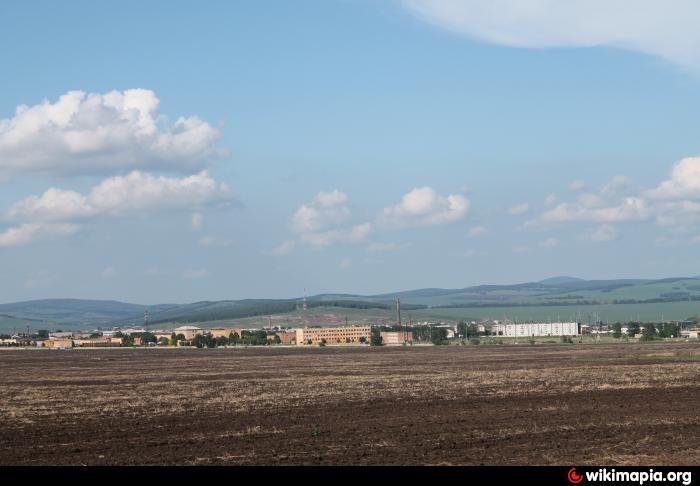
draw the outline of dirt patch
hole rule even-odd
[[[271,349],[7,351],[0,353],[0,421],[0,464],[567,464],[700,464],[700,420],[697,412],[700,384],[699,344],[648,344],[565,346],[436,347]]]

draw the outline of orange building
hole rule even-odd
[[[361,337],[369,344],[371,333],[371,326],[350,326],[346,327],[335,327],[305,328],[296,330],[296,345],[317,345],[323,342],[328,345],[345,344],[361,344]]]

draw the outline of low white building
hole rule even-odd
[[[579,324],[575,322],[556,322],[552,323],[514,323],[494,324],[492,328],[492,333],[497,336],[512,337],[552,336],[572,336],[580,334]]]

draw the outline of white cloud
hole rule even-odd
[[[668,200],[681,199],[688,199],[693,200],[700,199],[700,157],[689,157],[681,160],[674,165],[671,170],[670,179],[663,181],[654,189],[647,191],[648,196],[655,199],[664,199]]]
[[[612,178],[609,182],[605,184],[601,190],[601,193],[608,196],[611,196],[619,194],[624,194],[632,189],[632,181],[629,177],[621,175],[617,175]]]
[[[200,212],[196,212],[192,214],[191,219],[191,228],[193,231],[197,231],[201,230],[203,223],[203,216]]]
[[[7,213],[10,218],[34,221],[61,221],[103,216],[118,216],[126,214],[135,214],[139,215],[152,210],[175,209],[184,209],[207,206],[231,200],[232,196],[226,184],[218,183],[204,171],[198,174],[182,178],[173,178],[162,176],[156,176],[138,171],[134,171],[125,176],[117,176],[106,179],[96,186],[86,195],[73,191],[51,188],[46,191],[40,196],[30,196],[14,204]]]
[[[341,205],[347,203],[348,199],[346,194],[336,189],[332,191],[321,191],[316,195],[314,199],[314,203],[322,207],[333,207]]]
[[[511,207],[508,209],[508,213],[512,215],[518,215],[523,214],[529,210],[529,204],[527,203],[521,203]]]
[[[569,185],[569,189],[573,191],[577,191],[583,189],[586,185],[585,181],[580,179],[572,181]]]
[[[352,263],[351,259],[346,257],[342,259],[339,265],[341,269],[346,269],[350,267]]]
[[[543,223],[558,223],[580,221],[601,222],[617,222],[646,220],[652,213],[645,200],[639,197],[626,197],[621,202],[606,206],[596,195],[582,195],[575,203],[561,203],[540,215],[538,222]],[[536,222],[528,222],[532,224]]]
[[[403,196],[398,204],[385,208],[378,219],[378,223],[382,226],[392,228],[428,226],[451,223],[463,218],[467,214],[469,207],[469,202],[465,196],[457,195],[439,196],[433,188],[427,186],[414,189]]]
[[[93,173],[138,168],[160,168],[186,170],[200,167],[209,159],[222,155],[224,152],[216,147],[220,134],[218,130],[196,117],[181,117],[171,124],[158,112],[159,101],[154,92],[143,89],[131,89],[124,91],[114,91],[104,94],[69,91],[53,103],[46,100],[35,106],[18,105],[13,117],[0,120],[0,178],[25,173],[74,174]]]
[[[345,225],[351,216],[351,211],[347,205],[348,199],[347,195],[337,190],[327,192],[321,191],[316,195],[311,203],[301,205],[291,217],[290,226],[298,235],[301,242],[317,247],[323,247],[338,243],[356,243],[364,241],[374,229],[372,223],[367,222],[350,226]]]
[[[478,251],[475,249],[471,248],[464,251],[463,255],[468,258],[471,258],[477,255],[478,255]]]
[[[597,242],[603,242],[612,240],[616,238],[618,233],[615,227],[611,225],[607,224],[603,224],[596,228],[596,229],[590,236],[590,240]]]
[[[371,234],[373,227],[371,223],[362,223],[349,228],[331,229],[323,232],[307,233],[301,235],[301,240],[314,246],[319,247],[323,247],[338,243],[358,243],[364,241]]]
[[[467,233],[470,238],[473,238],[478,237],[484,235],[487,231],[487,229],[483,226],[470,227]]]
[[[80,227],[74,224],[56,223],[26,223],[19,226],[9,228],[0,233],[0,247],[6,247],[23,245],[31,243],[38,240],[54,236],[64,236],[76,233]]]
[[[348,200],[347,195],[337,190],[329,192],[319,192],[315,197],[311,204],[302,204],[296,211],[292,217],[291,222],[291,226],[293,230],[299,233],[307,233],[319,231],[330,226],[335,226],[340,224],[347,220],[351,214],[350,210],[345,204]]]
[[[513,47],[528,48],[609,46],[658,56],[677,64],[690,67],[700,67],[700,30],[696,29],[700,22],[700,3],[693,0],[676,0],[672,2],[664,2],[656,0],[571,0],[567,1],[551,0],[403,0],[403,4],[418,17],[437,26],[487,42]]]

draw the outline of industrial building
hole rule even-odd
[[[580,334],[580,328],[578,323],[574,322],[555,322],[551,323],[501,323],[492,325],[492,334],[497,336],[510,337],[554,336],[572,336]]]
[[[333,327],[305,328],[296,330],[296,345],[317,345],[322,343],[330,345],[335,344],[359,344],[362,337],[366,342],[370,342],[371,330],[371,326],[349,326],[345,327]]]

